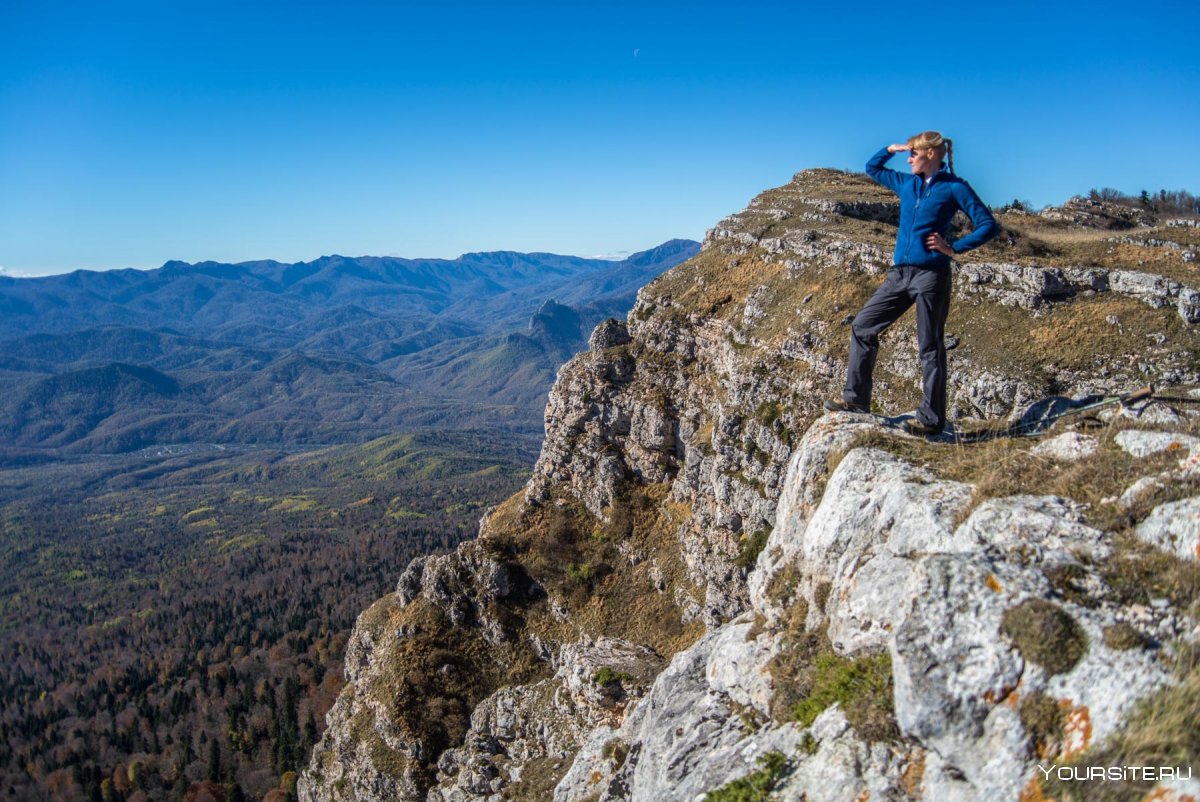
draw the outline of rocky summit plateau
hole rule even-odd
[[[870,415],[820,413],[843,381],[851,318],[889,267],[898,213],[894,196],[858,174],[812,169],[763,194],[709,231],[702,252],[643,287],[627,320],[601,323],[585,351],[561,368],[545,411],[545,442],[529,485],[483,517],[478,536],[453,552],[412,561],[391,592],[360,615],[347,651],[344,687],[298,787],[301,800],[575,800],[829,800],[1194,800],[1200,797],[1200,626],[1200,356],[1200,231],[1195,219],[1080,198],[1041,213],[1001,212],[1002,235],[956,262],[950,322],[950,417],[960,434],[1019,419],[1039,402],[1124,393],[1152,383],[1161,398],[1064,417],[1038,437],[998,437],[969,445],[954,438],[916,439]],[[876,372],[876,411],[895,416],[915,407],[919,390],[914,324],[906,316],[886,335]]]

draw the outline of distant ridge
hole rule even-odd
[[[0,448],[114,453],[157,444],[195,443],[314,444],[363,441],[413,427],[494,429],[539,436],[546,393],[559,366],[584,346],[592,328],[607,317],[625,317],[640,287],[699,250],[698,242],[672,240],[619,261],[511,251],[470,253],[453,260],[331,255],[295,265],[268,260],[232,264],[172,261],[155,270],[84,271],[33,279],[0,279]]]
[[[0,340],[31,334],[72,331],[112,324],[211,332],[249,323],[285,328],[313,312],[352,304],[379,314],[412,313],[439,316],[455,305],[490,300],[484,318],[471,321],[482,326],[527,318],[530,297],[535,305],[553,295],[568,302],[633,291],[662,270],[697,253],[700,244],[689,240],[672,240],[619,261],[550,254],[501,251],[463,254],[455,260],[329,255],[307,262],[289,264],[266,260],[238,263],[169,261],[155,270],[76,271],[68,274],[35,278],[0,278]],[[565,281],[572,288],[569,296],[561,292]]]

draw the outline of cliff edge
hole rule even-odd
[[[1200,600],[1200,423],[1190,402],[1107,407],[1086,432],[1059,426],[1042,438],[1005,438],[970,446],[916,440],[864,415],[820,415],[820,402],[842,386],[850,320],[888,267],[898,211],[893,196],[860,175],[813,169],[762,195],[709,231],[702,252],[645,287],[628,319],[598,326],[587,350],[562,367],[546,408],[546,442],[527,488],[484,517],[478,537],[450,554],[414,560],[392,593],[361,614],[347,651],[345,687],[298,787],[303,800],[634,800],[1103,799],[1200,798],[1200,782],[1186,778],[1198,756]],[[1126,207],[1076,199],[1041,214],[1001,214],[1002,236],[955,263],[949,412],[956,425],[1016,417],[1037,399],[1126,391],[1147,383],[1184,388],[1200,384],[1200,302],[1196,222],[1134,213]],[[916,406],[919,368],[910,318],[887,335],[876,371],[876,403],[893,414]],[[1087,766],[1161,767],[1160,772],[1091,783],[1075,779]]]

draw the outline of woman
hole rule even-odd
[[[883,283],[853,320],[847,380],[842,398],[825,401],[825,408],[834,411],[869,412],[872,389],[872,375],[878,351],[879,335],[911,306],[916,304],[918,345],[923,374],[923,399],[915,418],[904,421],[908,432],[926,436],[941,433],[945,424],[947,368],[944,329],[951,293],[951,257],[980,246],[998,232],[996,221],[968,184],[953,173],[952,141],[934,130],[911,137],[906,144],[893,144],[875,154],[866,165],[867,175],[898,194],[900,201],[900,216],[893,263]],[[959,208],[968,214],[975,231],[951,244],[944,237],[952,219]],[[906,151],[912,175],[905,175],[884,166],[895,153]]]

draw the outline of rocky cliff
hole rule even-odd
[[[1058,427],[1043,438],[1003,438],[970,446],[913,439],[867,415],[820,415],[820,401],[841,387],[850,319],[888,267],[898,211],[893,196],[859,175],[815,169],[763,194],[709,232],[703,252],[644,288],[627,321],[601,324],[585,351],[561,369],[546,410],[546,440],[529,486],[483,519],[478,537],[451,554],[414,561],[391,594],[362,613],[347,651],[345,687],[299,786],[304,800],[613,800],[1124,799],[1197,797],[1200,782],[1175,777],[1197,761],[1200,514],[1200,427],[1187,401],[1106,408],[1087,432]],[[958,426],[1018,416],[1036,399],[1199,383],[1200,228],[1077,198],[1042,215],[1004,214],[1002,237],[957,262],[951,319],[951,416]],[[885,339],[876,374],[876,403],[891,414],[913,408],[919,393],[913,324],[904,318]],[[1073,780],[1094,765],[1178,768],[1091,783]]]

